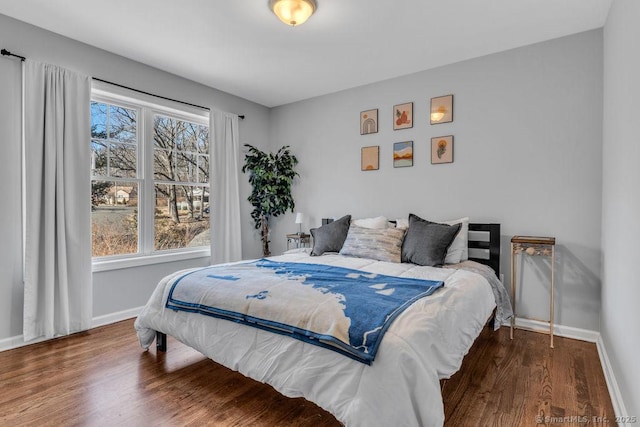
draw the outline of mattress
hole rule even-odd
[[[335,254],[311,257],[304,250],[270,258],[275,261],[326,264],[381,274],[440,281],[444,281],[444,286],[433,294],[415,301],[395,319],[384,335],[375,360],[371,365],[366,365],[333,351],[282,335],[206,315],[171,310],[165,307],[169,291],[174,280],[189,270],[179,271],[162,279],[135,323],[141,346],[147,348],[153,343],[156,330],[170,335],[215,361],[248,377],[269,384],[285,396],[306,398],[331,413],[346,426],[383,425],[424,426],[441,426],[445,420],[439,380],[448,378],[460,368],[463,358],[481,331],[496,305],[491,285],[482,275],[460,269],[427,267],[343,256]]]

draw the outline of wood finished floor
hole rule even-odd
[[[246,378],[217,364],[169,337],[169,351],[165,354],[142,350],[137,343],[132,319],[67,337],[0,353],[0,426],[181,426],[186,425],[255,426],[340,426],[332,416],[308,401],[283,397],[270,387]],[[444,384],[443,391],[447,426],[535,426],[538,416],[556,417],[552,421],[565,417],[599,416],[613,419],[614,415],[595,345],[557,337],[555,350],[548,349],[548,336],[517,330],[514,341],[508,340],[508,328],[495,333],[486,328],[466,358],[460,371]]]

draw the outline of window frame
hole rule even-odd
[[[209,167],[211,171],[211,142],[212,128],[208,110],[181,104],[177,102],[162,99],[104,83],[94,81],[92,85],[91,101],[115,105],[136,110],[138,115],[137,146],[137,179],[124,178],[120,180],[138,181],[138,253],[92,257],[92,270],[96,272],[154,264],[207,257],[211,254],[210,247],[181,248],[173,249],[155,250],[155,223],[154,219],[155,205],[155,183],[153,163],[154,157],[154,116],[160,115],[207,126],[209,130]],[[95,179],[92,172],[89,180],[102,180],[102,176]],[[207,185],[211,188],[211,173]]]

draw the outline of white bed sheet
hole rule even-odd
[[[328,411],[347,426],[381,425],[416,426],[441,426],[445,419],[439,379],[448,378],[460,368],[463,358],[482,329],[496,304],[489,282],[480,275],[465,271],[392,263],[333,255],[311,257],[304,251],[272,257],[275,261],[329,264],[383,274],[445,281],[445,286],[432,295],[417,301],[400,314],[386,332],[374,362],[368,366],[332,351],[282,335],[208,316],[165,309],[165,303],[173,280],[181,271],[165,277],[159,284],[135,324],[141,345],[146,349],[152,344],[157,330],[168,334],[217,362],[258,381],[268,383],[285,396],[306,398]]]

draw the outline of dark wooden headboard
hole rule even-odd
[[[469,259],[489,266],[493,269],[498,277],[500,277],[500,257],[501,253],[500,238],[500,224],[491,224],[469,223],[468,245],[469,251]]]

